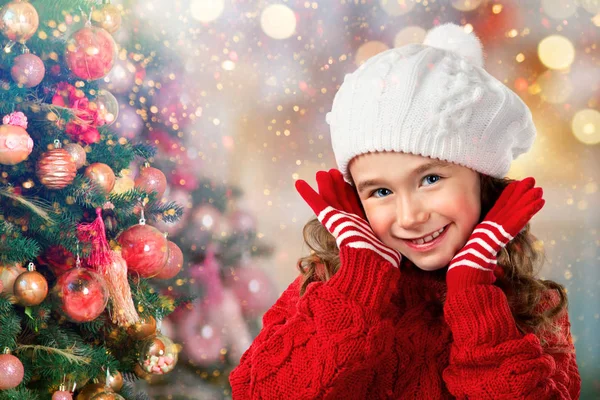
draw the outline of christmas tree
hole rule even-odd
[[[163,198],[167,182],[163,172],[149,165],[155,154],[155,148],[117,135],[111,126],[117,118],[119,106],[115,97],[99,85],[115,64],[118,46],[113,36],[121,24],[121,10],[110,4],[72,0],[27,2],[16,0],[2,3],[0,25],[4,41],[0,75],[0,112],[4,117],[0,137],[0,349],[6,349],[0,358],[0,399],[69,399],[76,390],[79,398],[135,398],[134,385],[122,383],[139,376],[162,375],[171,372],[177,363],[178,347],[160,332],[160,321],[186,299],[165,295],[155,287],[156,281],[174,278],[183,266],[183,253],[160,231],[151,225],[158,220],[171,224],[182,216],[182,207]],[[142,166],[134,182],[125,172],[133,165]]]

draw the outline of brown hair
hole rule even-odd
[[[530,223],[498,254],[498,263],[504,273],[497,277],[495,284],[504,291],[517,326],[521,332],[541,333],[546,331],[554,333],[556,329],[553,323],[557,315],[567,308],[567,295],[563,286],[551,280],[540,280],[535,278],[545,259],[545,252],[535,237],[530,231]],[[340,266],[339,251],[334,238],[320,223],[317,219],[313,218],[304,227],[303,232],[304,240],[311,251],[310,255],[300,258],[297,265],[304,278],[299,295],[303,295],[310,283],[317,281],[327,281],[336,273]],[[481,221],[493,206],[506,186],[514,180],[506,178],[500,179],[480,174],[481,192]],[[559,294],[559,301],[553,307],[540,311],[537,306],[542,302],[544,293],[552,288]],[[545,345],[545,340],[541,336],[540,341]]]

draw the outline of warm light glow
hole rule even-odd
[[[550,17],[557,20],[561,20],[566,19],[574,15],[577,10],[577,4],[575,0],[542,0],[541,5],[543,12]]]
[[[557,35],[551,35],[541,41],[538,46],[538,56],[544,65],[551,69],[566,69],[573,63],[575,56],[575,49],[570,40],[563,36]]]
[[[482,2],[481,0],[453,0],[452,3],[452,7],[460,11],[466,12],[474,10],[480,6]]]
[[[274,39],[286,39],[292,36],[296,29],[296,20],[294,12],[288,7],[282,4],[274,4],[268,6],[262,11],[260,21],[261,27],[266,35]]]
[[[388,49],[388,46],[384,43],[377,41],[370,41],[365,43],[358,48],[355,58],[355,63],[358,67],[373,56]]]
[[[406,14],[410,12],[415,6],[415,0],[380,0],[380,5],[383,10],[390,16],[398,16]]]
[[[584,109],[577,112],[573,118],[572,123],[572,130],[575,137],[581,142],[585,144],[592,145],[600,143],[600,112],[593,109]]]
[[[193,18],[201,22],[210,22],[216,20],[222,13],[224,9],[224,0],[192,0],[190,4],[190,12]]]
[[[400,47],[409,44],[415,43],[422,44],[427,32],[422,28],[418,26],[408,26],[401,30],[395,35],[394,42],[394,47]]]

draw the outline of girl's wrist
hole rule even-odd
[[[389,305],[391,297],[396,289],[400,274],[400,270],[371,250],[351,248],[343,245],[340,250],[340,268],[328,282],[328,284],[344,294],[349,298],[358,302],[368,308],[379,311]]]

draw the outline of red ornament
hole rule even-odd
[[[170,279],[176,276],[182,268],[184,259],[183,254],[180,248],[172,241],[168,241],[168,253],[169,253],[167,261],[162,269],[154,278],[161,279]]]
[[[68,391],[67,391],[65,386],[64,385],[60,385],[59,390],[53,393],[52,398],[51,400],[72,400],[72,394]]]
[[[89,270],[82,268],[75,268],[59,276],[56,284],[52,290],[52,294],[59,305],[61,312],[70,320],[78,323],[91,321],[98,317],[106,307],[108,300],[108,291],[104,280],[101,275]]]
[[[74,255],[63,247],[61,246],[49,246],[43,254],[37,258],[38,263],[48,266],[55,276],[57,276],[75,267],[76,265],[76,259]]]
[[[89,26],[76,31],[66,43],[65,59],[68,66],[74,75],[82,79],[89,80],[94,80],[99,79],[107,75],[112,68],[115,60],[116,48],[116,44],[109,32],[102,28]]]
[[[118,241],[122,247],[121,251],[123,259],[126,261],[129,271],[135,272],[146,278],[152,277],[158,274],[164,266],[168,257],[168,247],[167,240],[161,232],[152,226],[139,224],[131,227],[126,230],[119,236]]]
[[[145,193],[157,192],[157,198],[160,199],[163,195],[166,189],[167,183],[166,177],[162,171],[158,169],[149,166],[141,167],[139,175],[135,178],[135,187],[140,190],[147,192]]]
[[[6,349],[5,353],[0,355],[0,390],[12,389],[18,386],[22,382],[24,375],[24,369],[23,365],[19,359],[8,352]]]

